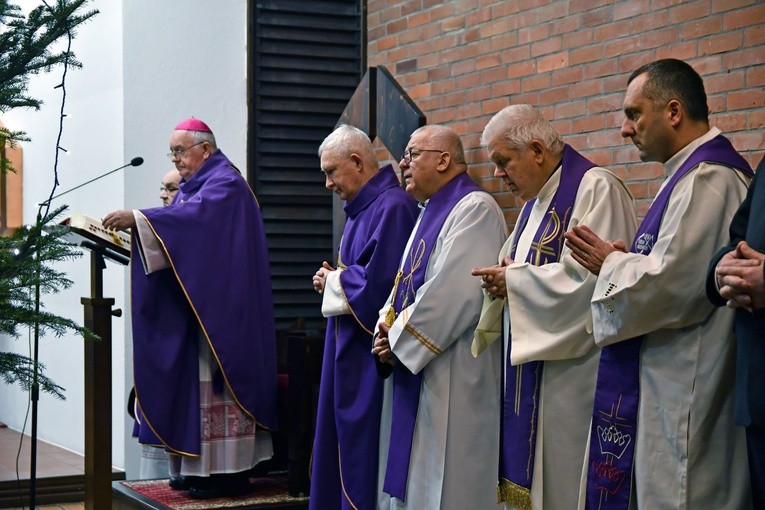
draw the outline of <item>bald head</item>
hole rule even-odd
[[[451,128],[440,125],[428,125],[417,129],[412,134],[407,147],[405,156],[399,163],[406,182],[406,190],[417,200],[422,202],[428,199],[447,183],[459,174],[467,171],[463,148],[460,138]]]
[[[458,135],[451,128],[441,125],[426,125],[415,130],[412,135],[413,138],[416,134],[422,134],[427,137],[442,150],[449,153],[449,165],[458,173],[463,172],[467,170],[462,142]]]

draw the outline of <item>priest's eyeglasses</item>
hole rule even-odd
[[[413,160],[420,156],[421,152],[436,152],[443,153],[444,151],[433,149],[407,149],[404,153],[402,159],[407,165]]]
[[[172,149],[167,155],[170,159],[179,159],[184,156],[185,153],[190,149],[198,145],[205,143],[205,141],[201,141],[194,144],[188,147],[184,148],[179,148],[177,147]]]
[[[179,191],[179,187],[171,185],[169,186],[161,185],[160,188],[160,192],[174,193],[175,192]]]

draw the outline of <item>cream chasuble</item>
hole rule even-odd
[[[478,359],[471,356],[470,347],[481,306],[480,280],[470,274],[471,268],[492,265],[506,237],[505,220],[495,200],[487,193],[473,191],[460,200],[447,217],[428,262],[424,284],[418,289],[414,302],[402,311],[389,332],[390,345],[398,363],[403,363],[411,372],[423,374],[411,455],[405,503],[382,492],[382,479],[385,471],[391,415],[391,378],[387,379],[381,428],[379,509],[403,509],[480,510],[497,508],[494,475],[498,462],[499,394],[500,365],[498,342]],[[380,322],[384,322],[390,303],[390,297],[380,313]],[[426,344],[417,339],[425,334]]]
[[[564,245],[559,262],[537,266],[525,262],[535,234],[559,185],[561,171],[556,171],[540,191],[530,214],[528,223],[518,241],[515,260],[506,270],[508,297],[504,315],[505,331],[509,331],[512,344],[508,345],[508,335],[504,338],[506,352],[510,349],[512,365],[516,365],[531,361],[544,361],[540,394],[538,425],[531,493],[532,508],[542,510],[568,510],[575,507],[590,421],[599,354],[591,334],[589,305],[596,278],[572,258],[569,249]],[[575,199],[569,227],[585,224],[605,239],[621,239],[629,243],[637,226],[633,200],[622,181],[606,169],[595,167],[584,174]],[[513,233],[503,249],[503,254],[509,251]]]
[[[748,468],[743,428],[735,426],[733,420],[733,398],[735,343],[732,332],[733,310],[713,307],[705,297],[705,276],[709,260],[718,247],[728,242],[728,225],[746,194],[748,180],[740,172],[716,164],[702,163],[677,183],[667,205],[656,242],[649,255],[614,252],[604,261],[591,303],[595,342],[603,346],[645,334],[640,357],[640,398],[634,468],[634,487],[638,508],[698,509],[735,510],[750,508]],[[665,164],[667,179],[698,146],[720,133],[714,129],[685,147]],[[580,499],[585,499],[583,486]]]

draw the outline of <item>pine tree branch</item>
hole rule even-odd
[[[55,225],[55,220],[67,207],[62,206],[42,217],[33,226],[17,228],[10,237],[0,237],[0,333],[17,338],[37,324],[41,336],[61,337],[70,331],[80,335],[87,341],[99,340],[97,335],[68,318],[61,317],[44,309],[44,302],[39,303],[41,308],[37,311],[33,291],[38,284],[42,295],[56,293],[71,286],[72,282],[64,273],[55,269],[57,263],[82,256],[78,248],[64,239],[70,231],[68,226]],[[0,365],[0,376],[5,382],[21,384],[26,389],[30,383],[32,367],[24,364],[10,353],[0,353],[4,360]],[[46,378],[46,382],[41,384],[41,389],[63,399],[62,388]],[[40,367],[41,375],[44,367]]]
[[[33,360],[28,357],[14,353],[0,352],[0,376],[6,384],[19,384],[26,391],[30,390],[34,376],[34,368]],[[65,400],[64,393],[65,389],[43,374],[45,367],[42,363],[38,363],[38,382],[42,391],[53,395],[60,400]]]
[[[77,67],[82,66],[71,51],[51,52],[50,47],[64,36],[73,37],[76,32],[75,28],[83,24],[97,14],[97,10],[84,11],[84,6],[91,0],[57,0],[49,4],[43,0],[42,4],[33,9],[26,18],[22,13],[20,7],[5,0],[0,0],[0,63],[0,113],[16,108],[40,109],[42,101],[27,95],[29,75],[50,71],[54,66],[65,64]],[[0,144],[9,141],[26,141],[25,133],[2,130],[0,134]],[[13,170],[5,157],[0,157],[0,172],[4,173]]]

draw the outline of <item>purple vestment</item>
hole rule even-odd
[[[417,229],[412,235],[409,251],[403,259],[401,269],[393,295],[391,304],[396,316],[414,302],[418,288],[423,285],[429,260],[446,219],[458,202],[471,192],[482,191],[471,179],[467,173],[460,173],[436,192],[428,201]],[[406,489],[423,373],[413,374],[401,363],[397,363],[393,370],[393,389],[390,439],[383,491],[403,502],[406,498]]]
[[[632,482],[640,386],[640,355],[643,337],[639,336],[603,348],[599,366],[590,436],[586,498],[586,509],[613,510],[625,510],[629,508],[632,489]],[[697,148],[678,168],[653,202],[637,231],[630,249],[631,252],[646,255],[650,253],[660,232],[663,215],[670,200],[675,185],[702,162],[711,162],[738,169],[750,176],[754,175],[748,164],[735,150],[725,136],[719,135]]]
[[[328,318],[314,446],[309,508],[318,510],[341,509],[375,509],[377,501],[377,473],[383,382],[377,375],[372,349],[372,336],[380,310],[390,293],[400,258],[417,216],[416,202],[401,188],[391,165],[387,165],[368,181],[344,207],[347,217],[339,253],[340,282],[351,313]]]
[[[264,227],[257,201],[245,180],[219,149],[187,180],[180,184],[180,190],[172,206],[140,210],[159,241],[172,267],[147,275],[138,259],[132,261],[131,277],[135,388],[141,415],[139,442],[149,444],[162,444],[171,452],[189,455],[200,455],[199,355],[198,346],[201,331],[219,365],[214,382],[227,385],[241,410],[265,428],[276,428],[276,370],[275,337],[270,272]]]
[[[506,377],[502,384],[503,396],[501,428],[498,497],[499,501],[507,501],[521,508],[531,508],[530,493],[535,457],[538,411],[543,363],[535,360],[515,367],[511,363],[510,350],[504,354],[506,361]],[[581,181],[587,171],[597,166],[566,144],[562,156],[560,183],[536,232],[526,259],[529,264],[537,266],[558,262],[563,248],[563,235],[567,229]],[[525,203],[515,231],[510,256],[514,260],[517,242],[526,226],[535,200]]]

